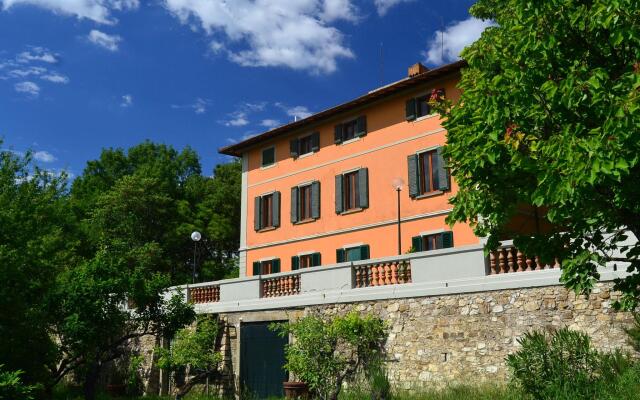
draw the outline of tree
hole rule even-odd
[[[146,141],[125,151],[121,149],[105,149],[97,160],[89,161],[82,175],[74,181],[71,193],[74,207],[79,219],[85,221],[83,227],[87,240],[83,247],[87,255],[91,255],[98,249],[100,233],[90,224],[90,216],[101,196],[116,187],[123,178],[134,176],[153,179],[155,184],[146,189],[166,199],[163,206],[167,213],[156,221],[156,228],[146,232],[162,249],[167,261],[158,267],[159,271],[171,273],[173,284],[181,284],[191,281],[191,267],[193,260],[193,244],[190,238],[191,231],[198,230],[204,234],[197,260],[201,268],[200,279],[221,279],[233,269],[239,242],[240,178],[240,164],[235,162],[216,166],[214,177],[201,176],[201,165],[197,154],[188,147],[180,152],[169,146]]]
[[[33,166],[31,152],[19,155],[10,151],[0,151],[0,282],[0,361],[8,371],[25,371],[21,378],[27,385],[45,381],[48,375],[45,365],[56,360],[55,345],[48,333],[52,318],[49,302],[57,275],[75,262],[78,237],[75,220],[67,202],[66,177],[52,174]]]
[[[204,382],[208,378],[219,375],[219,366],[222,359],[221,353],[215,349],[219,330],[219,323],[215,318],[203,317],[197,321],[196,327],[180,329],[173,339],[171,349],[160,348],[156,349],[158,353],[158,366],[172,373],[176,386],[176,399],[182,399],[196,384]]]
[[[452,201],[454,208],[447,222],[469,221],[478,236],[488,236],[488,248],[496,248],[500,239],[513,238],[517,246],[529,254],[539,254],[543,260],[561,259],[563,284],[578,291],[587,293],[599,276],[596,267],[610,261],[627,265],[631,276],[615,281],[615,288],[624,294],[619,306],[632,309],[640,300],[640,243],[625,241],[629,235],[640,239],[640,103],[640,5],[637,0],[605,0],[524,2],[513,0],[481,0],[470,9],[475,17],[493,20],[497,25],[486,29],[479,40],[464,50],[462,56],[469,65],[462,71],[460,100],[455,104],[438,103],[448,134],[446,153],[450,160],[449,166],[460,188]],[[517,229],[518,222],[528,219],[531,230]]]
[[[105,364],[125,354],[130,340],[147,335],[161,336],[171,336],[179,329],[193,321],[195,314],[191,305],[186,304],[182,296],[168,294],[165,289],[170,286],[170,277],[167,271],[167,256],[159,244],[165,235],[163,222],[174,210],[172,201],[168,196],[156,193],[153,189],[158,186],[157,179],[135,175],[121,178],[112,189],[100,195],[88,221],[88,225],[95,229],[99,248],[93,257],[62,273],[57,277],[55,294],[52,298],[57,306],[52,332],[57,338],[59,357],[56,364],[51,366],[51,384],[55,384],[71,372],[82,376],[85,398],[90,400],[95,398],[98,379]]]
[[[286,347],[286,361],[285,368],[303,382],[323,400],[336,400],[342,388],[343,382],[352,381],[358,373],[368,373],[374,366],[374,372],[379,372],[379,364],[386,335],[386,329],[382,320],[371,315],[362,317],[355,311],[343,316],[339,316],[327,321],[316,315],[308,315],[293,323],[274,324],[272,328],[278,330],[282,336],[293,335],[294,341]]]

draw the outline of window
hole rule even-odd
[[[406,120],[411,121],[431,114],[431,108],[428,101],[438,101],[444,98],[445,92],[443,87],[439,89],[433,89],[430,94],[423,95],[415,98],[412,98],[406,101]]]
[[[366,120],[366,116],[361,116],[353,120],[348,121],[344,123],[338,124],[335,127],[334,138],[334,142],[337,144],[359,137],[365,136],[367,132]]]
[[[336,176],[336,213],[338,214],[353,210],[365,208],[369,206],[368,193],[368,168],[361,168],[361,169]]]
[[[291,191],[291,222],[295,224],[295,223],[317,219],[320,217],[320,183],[316,181],[309,184],[293,187]]]
[[[425,152],[418,154],[419,166],[420,194],[429,193],[438,190],[439,187],[437,170],[438,166],[438,161],[436,155],[436,150]]]
[[[291,156],[295,158],[310,153],[319,151],[319,132],[314,132],[312,134],[291,140],[290,145],[290,152]]]
[[[417,236],[412,238],[412,246],[415,251],[424,251],[440,249],[453,247],[453,232],[449,231],[444,232]]]
[[[275,192],[267,194],[255,198],[254,219],[254,229],[257,231],[268,228],[274,228],[280,226],[280,192]]]
[[[370,253],[369,245],[363,245],[359,246],[354,246],[346,248],[340,248],[336,250],[336,259],[338,263],[348,261],[356,261],[369,259]]]
[[[357,196],[358,192],[357,181],[357,171],[345,174],[343,180],[343,188],[344,200],[343,211],[347,211],[358,207]]]
[[[321,265],[321,254],[317,252],[313,253],[296,256],[292,256],[292,270],[297,270],[301,268],[305,268],[316,267]]]
[[[262,152],[262,160],[261,164],[263,168],[264,167],[272,165],[275,163],[275,147],[269,147],[271,148],[263,149]]]
[[[269,194],[271,195],[266,195],[262,197],[261,208],[261,228],[273,227],[273,194]]]
[[[431,150],[422,152],[408,156],[409,193],[412,198],[448,190],[450,187],[450,181],[449,172],[445,164],[445,160],[442,154],[442,147]]]
[[[275,273],[280,273],[280,259],[274,257],[274,259],[262,261],[257,261],[253,263],[253,276],[261,275],[265,275]]]
[[[300,220],[305,220],[311,218],[311,185],[307,185],[299,188],[300,192],[299,193],[299,210]]]

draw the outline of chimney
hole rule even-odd
[[[408,69],[408,77],[414,77],[428,71],[427,67],[420,63],[415,63],[417,64],[411,65]]]

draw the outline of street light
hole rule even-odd
[[[191,235],[191,239],[194,243],[194,253],[193,257],[192,276],[192,283],[195,283],[196,275],[196,263],[197,243],[200,241],[202,237],[200,232],[196,231],[193,231]]]
[[[397,223],[398,245],[398,255],[402,255],[401,232],[401,225],[400,202],[401,199],[400,194],[404,184],[404,181],[398,177],[393,180],[392,184],[397,193]]]

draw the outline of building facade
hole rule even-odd
[[[222,149],[221,153],[241,157],[243,166],[240,276],[263,275],[343,262],[385,257],[413,251],[422,251],[476,244],[480,241],[466,224],[446,225],[445,218],[452,208],[448,201],[457,191],[456,181],[449,176],[441,151],[447,137],[439,116],[428,106],[431,96],[455,100],[460,96],[456,86],[463,61],[430,70],[418,64],[411,67],[407,78],[372,91],[354,100]]]

